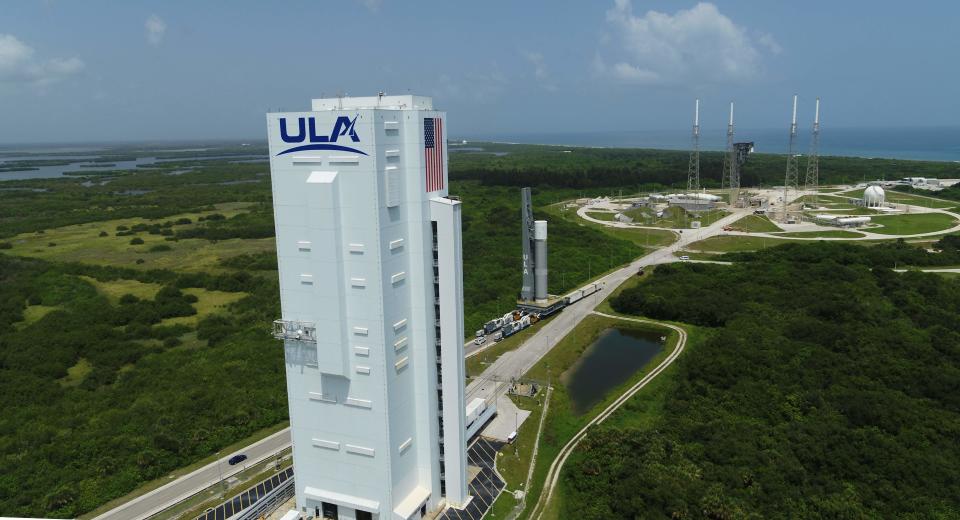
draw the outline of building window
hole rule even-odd
[[[356,516],[355,515],[356,520],[372,520],[373,516],[372,517],[372,513],[368,512],[369,511],[355,510]]]
[[[322,520],[339,520],[338,509],[338,505],[329,503],[322,502]]]

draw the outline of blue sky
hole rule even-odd
[[[822,96],[824,127],[957,126],[960,113],[957,93],[960,2],[927,1],[908,7],[898,1],[720,1],[710,2],[615,0],[572,2],[527,1],[443,2],[401,2],[392,0],[287,2],[6,1],[0,14],[0,143],[123,140],[248,139],[264,138],[264,113],[271,109],[304,110],[312,97],[340,92],[358,95],[411,92],[435,97],[435,105],[447,111],[451,136],[559,132],[678,129],[689,127],[694,97],[701,97],[704,128],[723,128],[727,101],[736,99],[738,128],[768,128],[786,125],[791,94],[799,93],[801,122],[812,118],[812,98]]]

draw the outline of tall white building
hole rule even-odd
[[[428,96],[382,96],[316,99],[308,112],[271,113],[267,115],[282,311],[274,331],[284,342],[298,509],[309,514],[338,519],[416,519],[445,503],[458,505],[467,501],[466,470],[460,201],[448,197],[445,113],[435,111]]]

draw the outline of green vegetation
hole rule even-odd
[[[538,461],[526,500],[528,512],[536,501],[550,464],[573,435],[625,391],[661,362],[675,347],[678,339],[674,331],[651,324],[646,324],[589,315],[570,333],[566,336],[526,374],[526,378],[545,382],[554,381],[550,405],[539,446]],[[563,384],[558,383],[559,376],[576,362],[587,348],[605,331],[612,327],[650,331],[667,335],[667,343],[663,352],[650,361],[643,369],[637,371],[630,379],[607,393],[606,397],[589,411],[581,415],[575,414],[570,397]],[[507,480],[508,488],[516,488],[525,480],[529,465],[529,451],[519,454],[518,464],[510,467],[510,473],[521,479],[514,481]],[[530,436],[528,445],[532,447],[533,434],[538,426],[529,420],[523,425]],[[499,500],[511,505],[515,503],[513,497],[505,496]],[[500,505],[497,510],[510,508]]]
[[[764,249],[786,243],[791,242],[792,240],[761,237],[743,236],[715,236],[692,243],[687,246],[688,249],[696,251],[715,252],[754,251]]]
[[[263,153],[263,149],[238,148],[163,155],[183,159],[148,168],[80,172],[82,176],[4,182],[0,195],[0,391],[5,400],[0,416],[0,512],[16,516],[75,516],[96,510],[132,491],[153,488],[205,461],[218,450],[238,448],[259,432],[276,430],[287,417],[282,350],[269,336],[269,323],[279,315],[270,186],[266,164],[186,159],[226,153]],[[615,229],[584,221],[555,204],[569,199],[632,190],[652,191],[685,183],[686,153],[637,150],[578,149],[563,155],[558,147],[488,146],[507,155],[451,153],[451,193],[463,199],[464,272],[467,331],[513,307],[519,282],[519,185],[533,185],[537,217],[551,219],[550,291],[561,294],[662,244],[672,243],[677,235],[667,230]],[[782,157],[753,155],[745,170],[744,185],[763,178],[766,185],[782,177]],[[888,162],[824,159],[821,172],[850,164],[851,177]],[[933,177],[951,177],[952,165],[909,162],[912,172]],[[706,183],[718,182],[722,155],[706,153],[702,166]],[[101,156],[102,166],[135,157],[139,149]],[[550,433],[557,447],[563,424],[561,420]],[[191,168],[180,176],[166,174]]]
[[[942,213],[917,213],[915,214],[889,215],[873,217],[870,222],[884,226],[880,228],[871,227],[866,230],[874,233],[898,235],[906,235],[937,232],[949,229],[958,224],[952,216]]]
[[[657,190],[666,187],[685,187],[689,154],[685,151],[611,148],[592,148],[484,143],[470,143],[470,148],[481,147],[482,153],[461,152],[450,146],[450,173],[452,178],[477,180],[489,185],[518,187],[532,185],[544,187],[586,189],[620,188],[637,192]],[[880,172],[888,179],[915,176],[939,178],[960,178],[960,164],[942,162],[824,156],[820,158],[820,182],[824,184],[849,184],[867,178],[876,178]],[[741,182],[744,187],[782,183],[784,157],[780,155],[754,153],[741,169]],[[701,152],[700,180],[707,188],[720,188],[724,152]]]
[[[746,232],[766,233],[783,231],[780,227],[775,224],[765,215],[748,215],[733,223],[730,227],[734,230]]]
[[[255,295],[234,304],[229,315],[211,314],[194,325],[201,336],[214,330],[209,320],[216,318],[217,336],[200,350],[177,347],[175,342],[195,330],[185,323],[167,324],[163,320],[197,316],[196,306],[212,311],[217,302],[202,302],[191,287],[214,290],[226,284],[226,279],[158,272],[148,276],[168,280],[147,300],[128,293],[113,300],[77,274],[100,279],[111,292],[110,282],[131,272],[68,265],[0,255],[0,285],[5,303],[0,306],[0,393],[6,397],[0,420],[0,453],[31,453],[30,458],[0,457],[0,510],[19,516],[42,513],[48,516],[74,516],[209,453],[239,437],[281,421],[286,417],[281,358],[277,349],[266,348],[268,325],[277,312],[275,282],[247,278],[243,288]],[[25,326],[12,326],[25,321],[24,309],[28,300],[53,310]]]
[[[588,437],[563,473],[563,518],[775,518],[789,510],[791,516],[805,518],[949,518],[958,510],[958,503],[960,408],[954,384],[960,377],[960,289],[959,282],[917,272],[897,274],[885,267],[894,258],[911,257],[934,263],[943,255],[900,244],[864,248],[850,245],[791,245],[752,254],[739,254],[735,265],[675,264],[660,266],[647,282],[622,292],[611,304],[620,311],[665,319],[680,319],[710,328],[705,341],[675,363],[675,373],[659,383],[669,385],[668,391],[654,392]]]
[[[662,217],[657,217],[655,211],[650,208],[636,208],[624,211],[625,215],[634,219],[635,224],[678,229],[683,228],[690,228],[693,221],[700,221],[705,227],[727,214],[722,210],[711,210],[700,212],[689,212],[680,207],[672,206],[663,210]]]
[[[923,207],[944,209],[952,207],[956,203],[946,199],[951,199],[953,194],[949,188],[936,192],[932,192],[928,190],[917,190],[909,187],[899,186],[894,189],[884,189],[886,202],[893,203],[914,205]],[[853,197],[862,198],[864,189],[860,189],[846,193],[846,194]]]
[[[675,232],[666,230],[642,228],[612,227],[590,222],[578,217],[576,210],[563,208],[559,205],[554,204],[547,207],[543,210],[548,214],[548,218],[555,219],[561,219],[582,227],[590,227],[596,229],[605,234],[615,238],[629,241],[638,246],[646,249],[668,245],[676,241],[677,237]]]
[[[613,221],[617,213],[609,212],[589,211],[585,214],[590,217],[598,220],[609,221]]]
[[[827,230],[798,232],[788,232],[776,233],[777,236],[804,238],[858,238],[866,236],[860,232],[838,229],[834,230]]]

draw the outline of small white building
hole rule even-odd
[[[847,216],[828,214],[818,214],[813,217],[816,224],[839,227],[861,227],[871,223],[871,217],[867,216]]]

